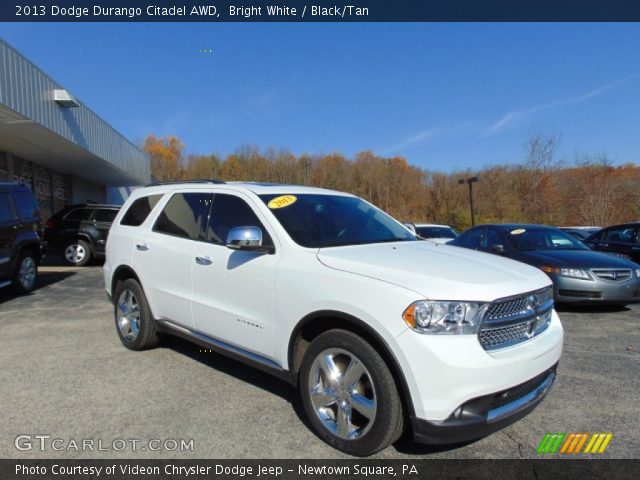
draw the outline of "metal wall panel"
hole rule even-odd
[[[129,141],[78,100],[79,107],[63,108],[53,100],[54,90],[63,88],[31,62],[6,43],[0,39],[0,102],[12,109],[81,147],[126,173],[141,184],[150,183],[150,164],[147,155]]]

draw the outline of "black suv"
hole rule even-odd
[[[78,266],[83,266],[87,264],[94,258],[104,258],[105,246],[109,229],[119,210],[120,206],[91,204],[78,204],[68,206],[58,212],[46,222],[45,231],[45,238],[51,251],[60,255],[67,264]]]
[[[640,264],[640,222],[637,222],[606,227],[594,234],[584,241],[593,249],[609,253],[629,259]]]
[[[14,183],[0,183],[0,287],[11,286],[16,293],[27,293],[34,288],[37,277],[37,268],[43,257],[42,252],[43,245],[40,234],[42,227],[37,203],[30,189],[26,186]]]

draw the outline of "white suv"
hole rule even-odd
[[[319,437],[340,450],[353,455],[370,455],[396,441],[408,425],[417,441],[432,443],[455,443],[481,437],[520,419],[538,405],[553,383],[563,344],[563,329],[553,306],[551,282],[543,272],[521,263],[483,253],[421,241],[402,224],[360,198],[340,192],[299,186],[202,181],[159,185],[135,190],[114,221],[106,246],[105,286],[114,303],[116,331],[125,347],[136,351],[156,346],[162,332],[177,335],[271,373],[298,387],[307,416]]]

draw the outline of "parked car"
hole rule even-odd
[[[11,286],[16,293],[27,293],[35,288],[38,272],[38,266],[43,258],[42,251],[44,245],[40,234],[42,229],[38,206],[33,194],[27,186],[15,183],[0,183],[0,287]]]
[[[75,204],[64,208],[48,219],[45,225],[45,238],[52,252],[59,254],[68,265],[82,266],[87,265],[92,259],[104,258],[106,241],[110,227],[120,208],[114,205],[88,204]]]
[[[554,294],[556,302],[571,303],[592,303],[627,304],[640,302],[640,266],[630,261],[591,250],[584,244],[558,228],[540,225],[506,224],[508,225],[483,225],[469,229],[449,244],[500,255],[532,265],[547,273],[554,283]]]
[[[561,230],[566,232],[570,234],[576,238],[581,241],[585,241],[589,237],[602,229],[600,227],[584,226],[573,226],[571,227],[560,227]]]
[[[640,222],[626,224],[611,226],[598,231],[587,239],[585,241],[592,249],[617,255],[631,260],[640,265]]]
[[[454,443],[487,435],[521,418],[539,404],[551,386],[562,350],[563,330],[553,306],[551,280],[539,270],[517,262],[422,241],[396,220],[359,197],[323,189],[270,184],[193,182],[152,186],[135,190],[115,220],[107,242],[103,281],[113,302],[116,331],[125,348],[140,350],[156,346],[163,332],[177,335],[283,378],[299,389],[305,414],[317,435],[335,448],[353,455],[370,455],[398,439],[408,424],[416,440],[431,443]]]
[[[459,232],[447,225],[429,224],[414,224],[416,232],[420,237],[442,244],[446,243],[460,235]]]

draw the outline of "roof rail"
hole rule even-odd
[[[144,185],[147,187],[159,185],[170,185],[174,184],[193,183],[200,183],[221,184],[225,184],[226,182],[222,180],[216,179],[198,179],[194,180],[181,180],[161,182],[155,182]]]

